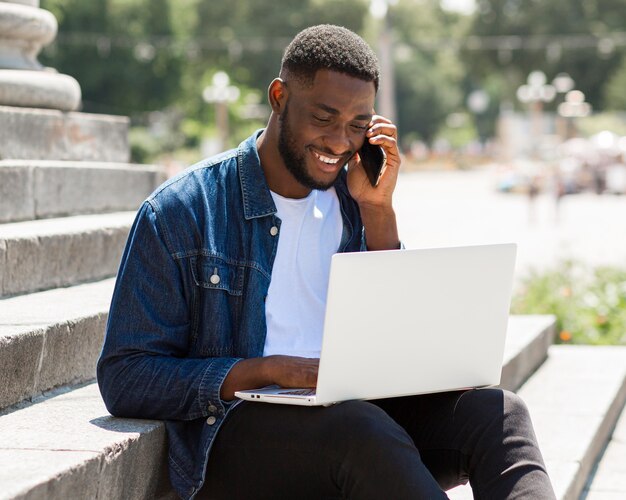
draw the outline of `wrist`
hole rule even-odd
[[[259,375],[265,385],[270,385],[272,378],[272,365],[271,356],[267,357],[263,357],[259,358]]]
[[[258,358],[260,363],[259,368],[259,374],[265,386],[275,384],[277,379],[277,366],[278,356],[274,355]]]
[[[362,222],[365,228],[366,234],[378,233],[382,234],[397,233],[396,226],[397,224],[395,211],[392,206],[384,206],[364,205],[359,207]]]
[[[390,206],[382,207],[379,206],[375,208],[370,205],[361,209],[361,217],[365,230],[365,237],[368,250],[390,250],[400,248],[400,241],[397,228],[397,223],[394,209]]]
[[[363,202],[359,204],[359,210],[362,218],[381,219],[395,218],[395,211],[391,203],[373,203]]]

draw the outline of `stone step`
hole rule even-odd
[[[531,376],[547,357],[548,349],[552,345],[556,332],[556,318],[552,315],[511,315],[509,319],[505,344],[503,364],[500,387],[513,391],[517,390],[526,379]]]
[[[52,290],[0,300],[0,410],[23,400],[37,397],[43,392],[62,385],[80,383],[94,378],[96,360],[101,349],[107,315],[113,290],[114,278],[99,282]]]
[[[161,183],[166,179],[161,168],[154,166],[133,165],[120,163],[29,160],[0,160],[0,223],[83,214],[136,210],[144,199]]]
[[[0,225],[0,297],[26,293],[106,278],[116,274],[125,242],[135,215],[135,211],[95,215],[89,215],[5,224]]]
[[[577,500],[595,462],[608,441],[626,400],[626,347],[554,346],[550,350],[548,360],[542,368],[541,377],[531,379],[519,393],[529,404],[542,450],[559,499]]]
[[[137,499],[170,497],[173,493],[163,481],[167,476],[165,472],[166,446],[163,425],[154,421],[119,419],[110,417],[94,384],[90,385],[53,397],[46,397],[29,406],[16,408],[0,418],[0,482],[3,486],[0,499],[86,498]],[[538,350],[536,346],[543,343],[553,327],[554,318],[550,316],[523,317],[511,316],[509,323],[506,348],[504,373],[518,374],[514,377],[508,376],[511,381],[527,378],[521,367],[533,370]],[[535,356],[525,354],[528,349],[535,351]],[[506,367],[516,365],[515,369]]]
[[[581,500],[621,500],[626,499],[626,410],[622,410],[621,415],[612,434],[611,439],[595,467],[581,497]]]
[[[130,157],[128,138],[129,119],[127,117],[75,112],[66,112],[55,110],[6,106],[0,106],[0,159],[31,159],[118,162],[128,162]]]
[[[626,346],[552,346],[546,361],[518,392],[528,406],[533,420],[536,432],[558,500],[578,500],[594,464],[609,438],[626,400]],[[448,491],[449,497],[454,500],[464,500],[473,498],[469,485]]]
[[[173,497],[167,480],[165,434],[163,423],[154,421],[118,419],[109,416],[95,383],[66,393],[44,398],[36,403],[1,416],[0,417],[0,499],[93,499],[97,498],[135,500]]]

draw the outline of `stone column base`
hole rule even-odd
[[[55,109],[66,111],[72,111],[78,109],[81,101],[81,90],[77,81],[69,76],[50,71],[40,71],[18,70],[11,69],[5,70],[0,69],[0,105]]]

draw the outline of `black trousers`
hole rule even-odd
[[[197,498],[216,499],[434,499],[447,498],[444,491],[469,480],[475,499],[527,499],[538,500],[555,498],[525,405],[514,393],[497,389],[474,390],[378,400],[345,402],[331,407],[300,407],[251,402],[242,403],[229,416],[220,430],[210,456],[204,485]]]

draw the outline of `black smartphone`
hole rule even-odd
[[[364,169],[372,186],[376,187],[386,164],[386,154],[381,146],[371,144],[367,137],[362,147],[358,152]]]

